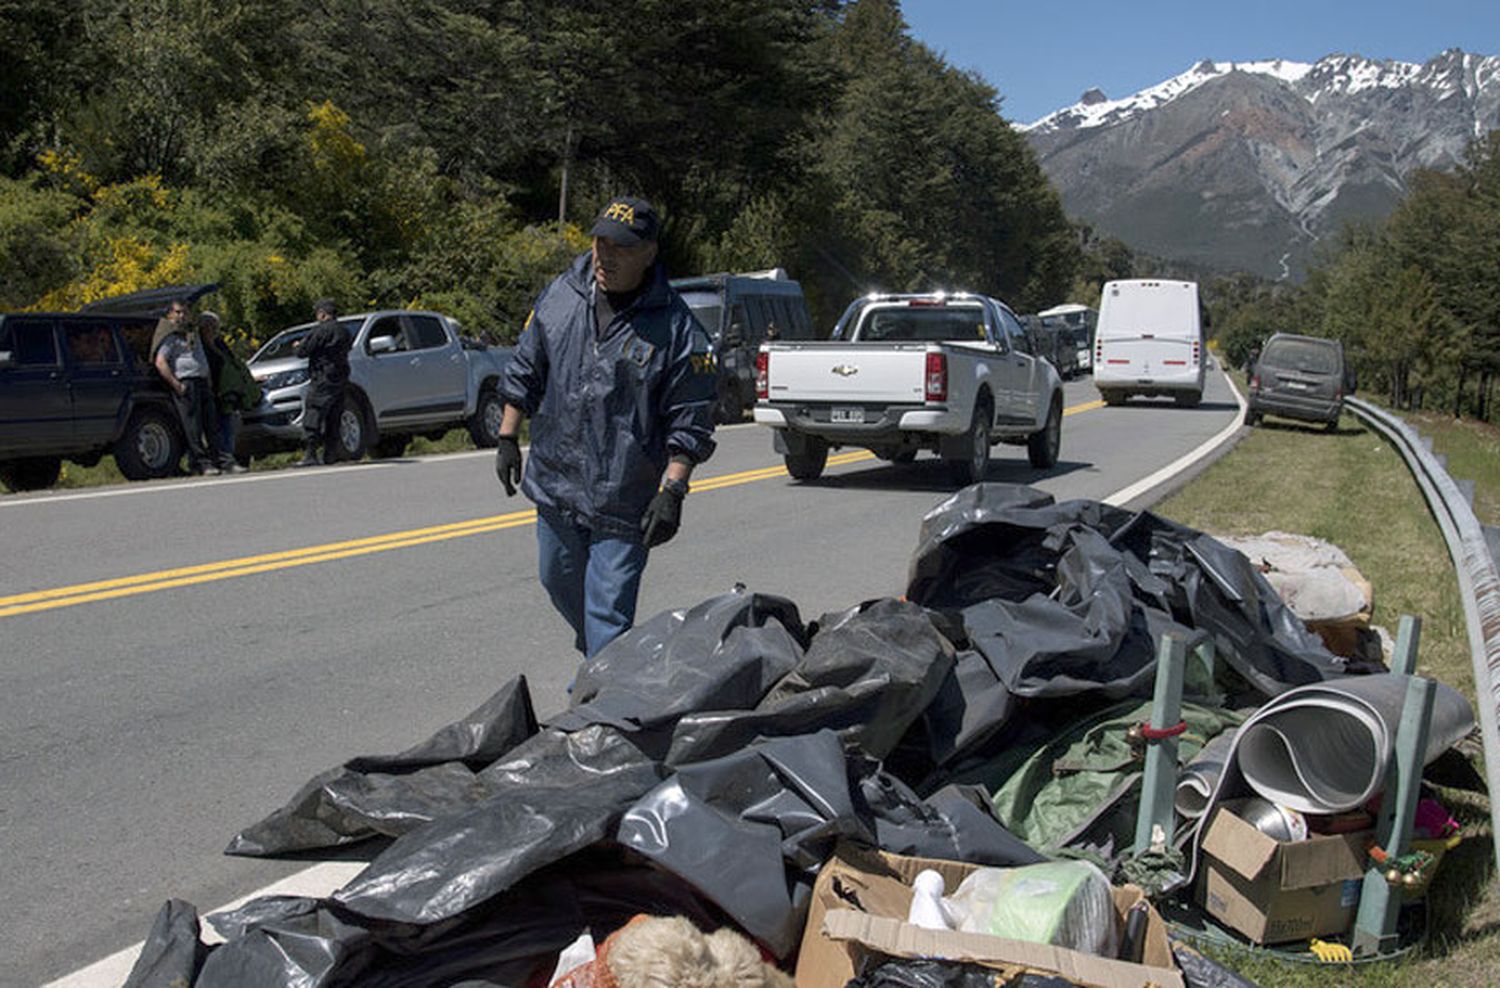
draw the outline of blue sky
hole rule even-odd
[[[1249,61],[1278,58],[1311,63],[1330,53],[1357,53],[1371,58],[1423,62],[1451,46],[1482,55],[1500,55],[1500,0],[1301,0],[1195,0],[903,0],[902,10],[913,35],[960,68],[976,70],[1003,95],[1002,114],[1024,124],[1076,101],[1085,89],[1098,87],[1115,100],[1177,75],[1204,58],[1220,61]]]

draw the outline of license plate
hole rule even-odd
[[[859,407],[853,408],[832,408],[831,413],[831,421],[838,423],[853,423],[862,424],[865,420],[864,409]]]
[[[1306,382],[1296,381],[1286,381],[1285,383],[1287,388],[1291,390],[1304,391],[1308,390],[1309,386]]]

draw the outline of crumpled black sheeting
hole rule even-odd
[[[200,928],[197,910],[189,903],[173,899],[165,904],[158,914],[127,979],[127,984],[135,988],[180,988],[194,983],[209,951],[200,941]]]
[[[826,730],[812,735],[763,741],[721,759],[684,766],[623,814],[615,840],[690,882],[777,956],[787,956],[799,942],[813,878],[839,839],[851,839],[899,853],[1000,865],[1035,863],[1043,858],[997,824],[993,817],[956,793],[925,802],[870,760],[848,753],[835,732]]]
[[[399,838],[332,898],[350,911],[372,918],[420,924],[448,919],[515,885],[533,871],[606,838],[622,812],[662,780],[664,771],[658,762],[639,750],[627,735],[607,726],[593,726],[568,734],[547,729],[480,774],[490,795],[473,806],[440,818]]]
[[[574,684],[570,709],[548,721],[548,726],[567,732],[598,723],[633,730],[674,723],[686,714],[708,710],[744,710],[753,708],[776,682],[799,666],[808,637],[795,604],[784,598],[760,594],[731,593],[716,596],[686,611],[664,611],[613,642],[582,667]]]
[[[1347,668],[1282,603],[1269,583],[1239,554],[1206,535],[1146,512],[1131,513],[1090,500],[1058,503],[1042,491],[1013,485],[981,484],[962,489],[926,515],[909,573],[907,599],[931,608],[961,611],[970,644],[985,656],[1000,682],[1018,696],[1060,696],[1093,690],[1111,698],[1146,692],[1161,636],[1171,631],[1193,642],[1206,635],[1214,641],[1218,656],[1242,677],[1250,693],[1269,698],[1295,686],[1343,675]]]
[[[510,680],[477,709],[464,718],[439,730],[425,741],[395,756],[361,756],[313,778],[283,807],[234,837],[225,852],[232,855],[260,856],[346,845],[380,835],[397,836],[440,816],[471,805],[484,794],[475,773],[538,731],[524,675]]]
[[[398,837],[351,883],[326,900],[261,900],[227,920],[227,944],[211,950],[197,984],[228,988],[268,985],[516,983],[532,967],[591,923],[576,910],[531,918],[537,895],[584,876],[583,861],[620,841],[679,877],[715,909],[784,953],[796,941],[815,869],[839,835],[862,839],[893,852],[1002,864],[1036,861],[1037,854],[1003,829],[944,766],[1008,723],[1039,668],[1069,677],[1068,691],[1130,689],[1143,668],[1121,660],[1171,627],[1211,622],[1214,639],[1266,686],[1322,677],[1337,666],[1273,605],[1274,594],[1215,543],[1153,517],[1088,502],[1057,505],[1031,489],[988,485],[965,490],[924,521],[924,543],[913,563],[911,601],[878,600],[804,626],[790,601],[742,592],[720,595],[627,632],[583,671],[571,708],[538,730],[522,680],[425,744],[390,759],[358,759],[315,779],[285,807],[236,838],[242,854],[333,846],[379,833]],[[1030,608],[1004,616],[1011,622],[988,636],[973,606],[992,596]],[[902,776],[921,780],[925,801],[873,759],[895,762],[920,748],[917,769]],[[1008,654],[995,647],[1027,638],[1015,615],[1031,616],[1041,645]],[[1070,666],[1063,637],[1093,651],[1100,669]],[[192,950],[197,938],[179,921],[168,930]],[[1129,613],[1131,624],[1111,627],[1111,615]]]
[[[554,803],[545,816],[489,803],[401,838],[367,870],[328,900],[266,897],[213,922],[229,942],[212,950],[196,984],[201,988],[248,988],[269,985],[327,988],[348,984],[406,986],[477,977],[495,985],[517,985],[585,929],[612,930],[637,911],[693,915],[709,928],[730,919],[782,957],[798,944],[816,871],[839,838],[854,838],[898,852],[1002,865],[1033,864],[1041,856],[1007,832],[962,791],[943,792],[924,802],[872,760],[846,748],[835,731],[822,733],[763,741],[726,758],[685,766],[619,814],[595,810],[590,823],[620,817],[613,842],[660,865],[616,884],[611,915],[572,906],[582,886],[596,881],[604,834],[593,828],[573,841],[581,849],[534,868],[550,851],[571,846],[545,828],[573,820]],[[559,736],[570,743],[589,736],[617,753],[626,736],[607,726]],[[515,813],[527,813],[540,829],[534,840],[513,823]],[[179,950],[197,942],[196,928],[179,932]],[[584,793],[610,787],[608,782],[570,787]],[[527,877],[506,887],[502,875],[517,872]],[[517,749],[507,764],[520,771]],[[531,841],[512,849],[504,840]]]
[[[364,988],[419,988],[460,983],[520,988],[552,970],[558,952],[586,929],[611,932],[637,913],[682,915],[711,930],[726,920],[687,884],[657,869],[621,861],[619,854],[594,851],[535,873],[525,884],[451,920],[427,925],[388,923],[352,915],[331,902],[295,897],[261,900],[211,922],[229,940],[212,950],[196,983],[197,988],[244,988],[273,985],[319,988],[354,985]]]
[[[1079,984],[1064,977],[1026,972],[1004,980],[999,971],[976,964],[942,960],[891,958],[880,960],[847,984],[846,988],[1068,988]]]

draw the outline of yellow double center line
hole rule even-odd
[[[288,550],[0,597],[0,618],[72,606],[338,560],[488,533],[535,523],[536,513],[533,508],[499,515],[309,547]],[[694,491],[710,491],[786,476],[785,466],[779,465],[695,480]],[[859,450],[828,457],[827,466],[839,466],[873,459],[871,452]],[[1102,400],[1069,407],[1064,414],[1072,414],[1103,406]]]
[[[0,597],[0,617],[7,617],[326,562],[482,534],[532,524],[537,516],[534,508],[511,513],[297,549],[276,552]],[[695,491],[714,490],[787,475],[783,466],[777,466],[706,478],[694,484]],[[829,457],[829,467],[873,458],[869,452],[858,451]]]

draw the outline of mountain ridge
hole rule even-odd
[[[1450,169],[1462,161],[1470,140],[1500,126],[1500,58],[1449,49],[1421,64],[1335,53],[1310,64],[1282,59],[1241,62],[1198,61],[1185,72],[1117,101],[1090,89],[1077,102],[1020,127],[1059,192],[1070,215],[1149,253],[1226,270],[1246,270],[1272,278],[1298,277],[1319,240],[1349,219],[1377,219],[1387,215],[1405,193],[1407,177],[1414,168]]]

